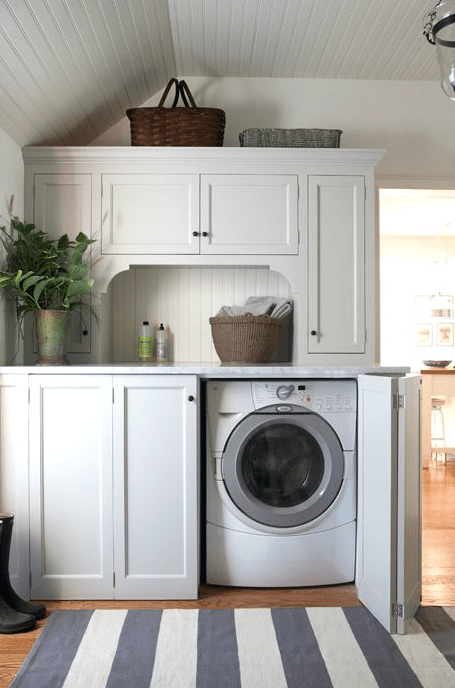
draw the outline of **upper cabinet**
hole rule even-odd
[[[159,174],[106,174],[102,176],[102,254],[255,254],[297,254],[298,238],[298,175],[239,174],[221,175],[174,174],[163,173]]]
[[[96,296],[106,293],[113,277],[136,266],[160,266],[198,268],[256,268],[278,273],[287,280],[294,305],[292,328],[292,362],[314,366],[367,365],[378,363],[377,303],[378,281],[374,169],[384,152],[380,150],[244,148],[124,147],[50,148],[24,148],[26,218],[49,232],[82,231],[96,239],[92,252]],[[96,327],[89,361],[95,363],[110,362],[109,324],[101,308],[99,335]],[[236,299],[236,290],[228,291],[220,289],[211,294],[211,316],[223,305],[242,305]],[[74,337],[76,353],[88,345],[89,328],[83,327]],[[146,313],[146,302],[139,293],[133,307],[134,313]],[[205,329],[201,327],[201,337],[211,338],[208,318],[205,313]],[[251,296],[268,296],[256,284],[251,287]],[[109,303],[111,317],[121,310]],[[175,327],[184,328],[183,315]]]
[[[366,341],[365,314],[365,180],[363,176],[309,176],[309,200],[308,245],[309,249],[308,274],[309,315],[308,322],[308,350],[310,354],[325,354],[364,353]]]

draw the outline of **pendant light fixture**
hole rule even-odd
[[[431,44],[436,45],[438,63],[439,63],[441,75],[441,85],[444,92],[450,99],[455,100],[455,0],[440,0],[427,16],[423,33]]]

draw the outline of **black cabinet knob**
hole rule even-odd
[[[202,236],[205,237],[209,236],[208,235],[208,232],[204,231],[203,233],[202,231]]]
[[[317,335],[317,331],[315,330],[311,330],[310,334],[313,336]]]
[[[88,334],[88,330],[85,329],[82,331],[82,335],[87,336]]]
[[[194,397],[193,395],[189,395],[188,397],[188,401],[192,402],[193,400],[194,402]]]
[[[194,232],[193,230],[192,235],[196,237],[197,236],[199,236],[199,232],[195,231]]]

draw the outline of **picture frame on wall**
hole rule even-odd
[[[433,340],[433,325],[430,323],[420,323],[416,325],[415,332],[415,342],[416,346],[425,347],[432,346]]]
[[[436,342],[438,346],[454,346],[454,323],[438,323],[436,331]]]

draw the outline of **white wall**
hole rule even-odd
[[[24,206],[24,169],[21,148],[0,128],[0,223],[3,227],[9,224],[8,211],[8,205],[12,196],[14,196],[13,213],[23,220]],[[18,343],[16,331],[16,324],[14,308],[12,302],[6,302],[0,293],[0,365],[11,364],[17,349]]]
[[[341,146],[345,148],[385,148],[388,152],[378,165],[377,174],[387,176],[436,177],[455,177],[455,138],[454,134],[455,104],[444,95],[438,82],[369,81],[306,79],[206,78],[189,76],[185,78],[198,106],[222,108],[226,113],[225,146],[239,146],[238,133],[250,127],[314,128],[342,128]],[[95,141],[92,145],[130,145],[130,132],[129,121],[126,117]],[[158,104],[161,92],[142,105],[153,106]],[[168,97],[169,105],[173,99]]]

